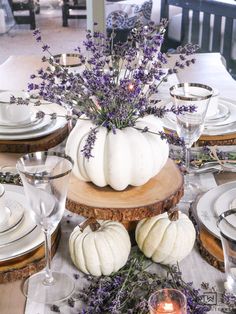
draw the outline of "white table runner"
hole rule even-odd
[[[193,281],[196,288],[199,288],[202,282],[208,282],[213,286],[217,286],[217,291],[223,291],[224,274],[212,267],[203,260],[196,247],[195,247],[189,256],[188,256],[180,263],[180,267],[183,273],[183,276],[186,281]],[[84,218],[66,211],[62,221],[62,235],[57,252],[52,261],[52,270],[63,272],[73,278],[75,274],[79,274],[79,279],[75,280],[76,287],[81,289],[85,282],[83,274],[77,270],[71,261],[68,246],[68,239],[70,234],[76,225],[81,222]],[[48,305],[40,304],[28,300],[26,304],[25,314],[51,314],[53,313]],[[216,182],[212,174],[203,174],[203,175],[195,177],[196,182],[200,183],[204,189],[208,190],[216,186]],[[59,304],[61,313],[66,314],[76,314],[80,308],[80,302],[76,302],[74,308],[69,307],[65,302]],[[158,264],[154,264],[152,267],[160,272],[161,268]],[[179,208],[183,211],[187,211],[187,207],[180,204]],[[208,312],[213,314],[221,313],[220,311],[213,311]]]

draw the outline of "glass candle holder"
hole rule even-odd
[[[184,294],[178,290],[172,289],[162,289],[164,290],[159,290],[151,295],[148,301],[149,311],[150,314],[162,314],[166,313],[173,314],[186,314],[187,312],[187,302],[186,298]]]
[[[225,212],[220,215],[218,220],[217,225],[220,231],[221,241],[222,243],[224,256],[225,272],[227,280],[226,285],[226,289],[233,294],[236,295],[236,209],[232,209]]]

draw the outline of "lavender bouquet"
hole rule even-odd
[[[96,32],[92,34],[88,31],[82,48],[77,46],[76,50],[79,61],[78,72],[73,72],[59,64],[50,52],[50,47],[44,43],[39,30],[33,31],[37,41],[41,43],[43,51],[48,53],[48,57],[44,57],[43,61],[49,62],[49,66],[45,69],[40,69],[37,74],[31,75],[32,79],[37,79],[40,83],[29,83],[29,90],[36,90],[41,98],[68,107],[78,122],[69,136],[65,152],[77,161],[74,172],[79,179],[92,182],[101,187],[108,185],[117,190],[122,190],[130,184],[135,185],[142,185],[158,173],[168,159],[168,146],[158,139],[174,140],[173,136],[165,135],[159,120],[167,112],[171,111],[177,114],[194,111],[194,106],[184,106],[177,109],[173,106],[169,108],[159,106],[158,95],[158,89],[161,83],[166,80],[169,75],[195,62],[193,55],[197,47],[190,44],[178,49],[179,57],[172,68],[165,68],[171,55],[161,52],[167,22],[164,20],[159,26],[151,22],[147,26],[139,25],[133,29],[125,43],[115,43],[115,30],[108,39],[104,34]],[[115,147],[114,142],[120,142]],[[134,132],[138,136],[134,139]],[[135,169],[134,162],[138,165]],[[140,133],[145,134],[140,137]]]
[[[29,83],[29,90],[37,90],[39,95],[44,99],[72,108],[74,114],[78,117],[82,116],[93,121],[94,127],[103,126],[115,133],[117,129],[121,129],[135,125],[137,119],[146,115],[152,114],[162,117],[166,110],[157,106],[158,102],[157,95],[159,85],[171,74],[195,62],[193,55],[198,47],[190,44],[178,48],[179,59],[172,68],[167,70],[164,68],[168,62],[170,55],[161,52],[167,22],[164,19],[160,25],[156,25],[152,22],[145,26],[140,24],[132,30],[126,42],[114,44],[115,31],[112,32],[111,37],[106,38],[104,34],[96,32],[92,34],[89,30],[83,43],[83,50],[80,46],[75,49],[80,60],[79,71],[75,73],[60,65],[50,53],[50,47],[44,43],[39,30],[33,31],[37,41],[42,43],[42,50],[48,53],[49,58],[44,57],[42,61],[47,61],[52,65],[44,70],[40,69],[37,74],[32,75],[31,79],[40,78],[41,84]],[[92,154],[87,154],[88,159]],[[183,111],[189,109],[183,107]]]

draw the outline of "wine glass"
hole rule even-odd
[[[179,137],[184,139],[186,148],[185,151],[185,163],[187,172],[185,176],[184,195],[181,201],[186,202],[191,202],[193,201],[198,190],[194,184],[190,182],[189,174],[190,154],[190,149],[194,142],[198,140],[204,128],[204,123],[210,99],[213,93],[213,89],[209,86],[197,83],[181,83],[176,85],[175,85],[170,88],[170,94],[174,101],[176,108],[180,113],[176,115],[176,125],[177,133]],[[181,113],[181,110],[187,106],[193,106],[195,107],[194,111],[184,112]]]
[[[51,233],[56,227],[62,218],[65,206],[66,197],[68,186],[68,180],[73,166],[73,162],[71,158],[64,154],[53,152],[36,152],[25,155],[18,160],[16,166],[22,180],[26,197],[29,204],[30,213],[35,222],[40,225],[45,237],[45,248],[46,266],[45,270],[35,274],[26,279],[23,286],[23,292],[25,296],[34,301],[41,303],[51,303],[65,299],[70,296],[74,289],[74,283],[72,279],[65,274],[57,272],[52,272],[51,267]]]

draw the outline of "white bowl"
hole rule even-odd
[[[214,116],[218,114],[218,110],[219,96],[219,91],[216,89],[214,89],[214,92],[211,98],[209,103],[208,108],[206,115],[206,119],[207,118]]]
[[[10,101],[11,96],[26,98],[27,96],[28,95],[24,92],[8,91],[4,92],[0,92],[0,122],[5,123],[21,123],[30,122],[31,114],[30,107],[27,105],[23,105],[11,104]]]

